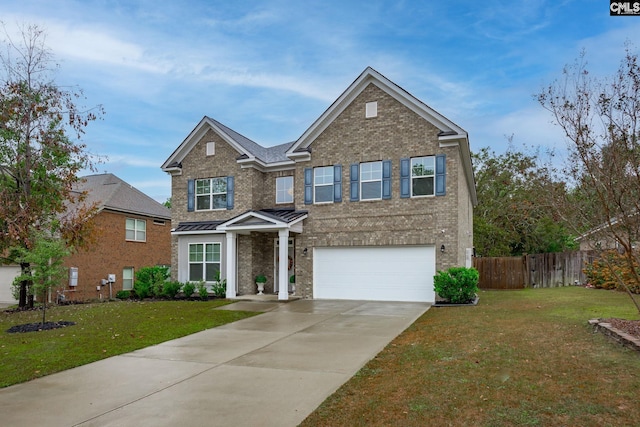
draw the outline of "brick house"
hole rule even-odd
[[[160,265],[170,265],[171,257],[170,210],[111,173],[84,176],[75,188],[79,191],[87,191],[86,204],[98,203],[98,212],[95,218],[95,224],[98,235],[95,244],[68,257],[64,265],[70,269],[70,279],[59,290],[69,300],[84,300],[106,298],[115,295],[118,290],[133,288],[135,271],[142,267]],[[108,284],[110,274],[113,282]],[[77,272],[77,281],[72,275]]]
[[[290,293],[306,298],[418,301],[434,302],[433,277],[437,270],[455,266],[470,266],[473,243],[472,212],[477,202],[467,132],[371,68],[367,68],[346,90],[296,141],[268,148],[261,146],[206,115],[161,167],[172,176],[172,275],[179,281],[213,280],[218,272],[227,280],[227,297],[256,293],[255,275],[267,276],[266,292],[277,293],[279,299],[288,299]]]

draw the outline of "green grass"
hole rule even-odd
[[[640,354],[615,344],[600,334],[595,334],[587,323],[588,319],[613,317],[640,319],[628,296],[620,292],[570,287],[565,288],[512,291],[481,291],[478,307],[432,308],[390,344],[303,422],[302,426],[355,426],[388,425],[417,426],[444,425],[467,426],[640,426]]]
[[[7,333],[6,330],[15,325],[40,322],[42,318],[42,311],[32,311],[16,313],[0,312],[0,387],[4,387],[138,349],[252,316],[259,313],[213,309],[230,302],[222,300],[206,301],[172,301],[140,302],[128,301],[62,306],[55,306],[47,309],[46,321],[73,321],[75,325],[54,330],[24,333]]]

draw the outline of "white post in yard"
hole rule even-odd
[[[278,269],[278,284],[279,288],[278,295],[279,300],[288,300],[288,244],[289,232],[288,228],[283,230],[279,230],[278,234],[279,238],[279,250],[278,254],[279,258]]]
[[[226,234],[226,298],[235,298],[236,296],[236,233],[227,231]]]

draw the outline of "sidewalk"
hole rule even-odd
[[[288,303],[241,301],[220,309],[266,311],[260,315],[123,355],[111,358],[0,390],[0,425],[93,426],[296,426],[332,393],[429,308],[429,304],[387,302],[299,300]]]

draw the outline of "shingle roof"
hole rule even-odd
[[[86,204],[98,203],[99,210],[112,210],[164,219],[171,219],[171,215],[170,210],[160,203],[140,191],[116,176],[110,173],[105,174],[89,175],[81,178],[74,188],[77,191],[87,191]]]
[[[289,160],[285,154],[289,148],[295,141],[270,147],[265,147],[260,145],[214,119],[207,117],[219,127],[230,137],[237,143],[254,156],[265,163],[275,163]]]

